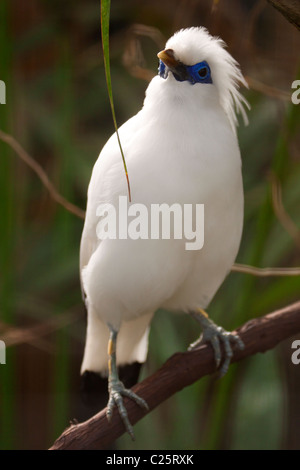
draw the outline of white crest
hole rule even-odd
[[[243,84],[248,89],[248,85],[240,70],[239,64],[225,49],[226,45],[222,39],[210,35],[206,28],[202,27],[194,27],[187,29],[183,29],[175,33],[166,43],[166,49],[173,49],[176,58],[186,65],[193,65],[201,61],[207,61],[211,69],[213,84],[217,87],[220,103],[227,115],[234,131],[238,125],[237,114],[241,114],[246,125],[248,121],[245,107],[250,109],[249,103],[239,91],[239,84]]]

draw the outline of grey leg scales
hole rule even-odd
[[[145,400],[144,400],[130,390],[125,388],[123,383],[119,379],[118,371],[116,363],[116,350],[117,332],[109,325],[110,333],[110,337],[108,347],[108,356],[109,354],[108,368],[109,372],[108,381],[109,401],[108,401],[106,414],[108,421],[110,421],[113,413],[113,409],[116,405],[127,431],[134,441],[134,435],[133,428],[129,420],[127,412],[123,402],[123,396],[131,398],[140,406],[148,410],[149,408]]]

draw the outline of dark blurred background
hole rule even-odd
[[[111,73],[117,119],[119,126],[141,108],[147,83],[157,71],[157,52],[163,48],[166,39],[180,28],[203,25],[226,41],[230,53],[239,61],[251,88],[243,92],[252,105],[247,128],[241,123],[238,131],[242,155],[245,192],[245,228],[237,262],[258,266],[299,266],[300,188],[299,107],[291,103],[291,83],[300,77],[300,36],[298,31],[265,0],[143,0],[112,0],[110,32]],[[79,373],[85,338],[85,313],[81,299],[78,270],[78,251],[83,221],[53,201],[36,175],[5,143],[0,141],[0,337],[7,345],[6,365],[0,365],[0,449],[41,449],[49,447],[72,419],[82,419],[85,413],[79,400]],[[87,188],[93,164],[113,129],[105,80],[100,30],[100,2],[95,0],[26,0],[0,0],[0,79],[6,82],[6,105],[0,105],[0,129],[13,135],[44,169],[61,194],[81,208],[85,208]],[[291,364],[291,338],[272,351],[251,358],[231,367],[226,377],[218,382],[208,377],[177,394],[135,426],[136,442],[125,436],[117,441],[116,447],[127,449],[300,449],[300,366]],[[264,278],[233,272],[221,288],[208,310],[213,319],[229,329],[299,299],[300,277],[276,277]],[[149,357],[142,376],[152,373],[174,352],[184,350],[197,337],[193,319],[158,311],[152,324]],[[282,192],[283,206],[273,195]]]

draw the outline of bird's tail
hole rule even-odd
[[[89,309],[85,349],[81,370],[81,394],[85,403],[90,409],[90,414],[92,414],[105,406],[108,400],[107,374],[108,366],[108,355],[107,351],[109,339],[109,330],[106,324],[101,321],[95,312]],[[137,382],[141,366],[146,360],[148,349],[148,344],[149,326],[154,313],[150,313],[127,322],[123,322],[118,334],[116,356],[120,380],[124,383],[125,387],[130,388]]]
[[[116,352],[117,364],[121,366],[135,362],[143,363],[146,359],[148,350],[148,345],[149,325],[154,313],[150,313],[122,323],[117,338],[117,348]],[[94,311],[90,309],[88,313],[88,319],[85,350],[81,370],[82,375],[87,370],[100,374],[103,376],[107,375],[108,365],[108,355],[107,350],[109,339],[109,329],[106,324],[102,322]]]

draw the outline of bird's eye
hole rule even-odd
[[[201,68],[198,72],[199,77],[203,79],[206,78],[209,72],[208,73],[208,68],[205,66]]]

